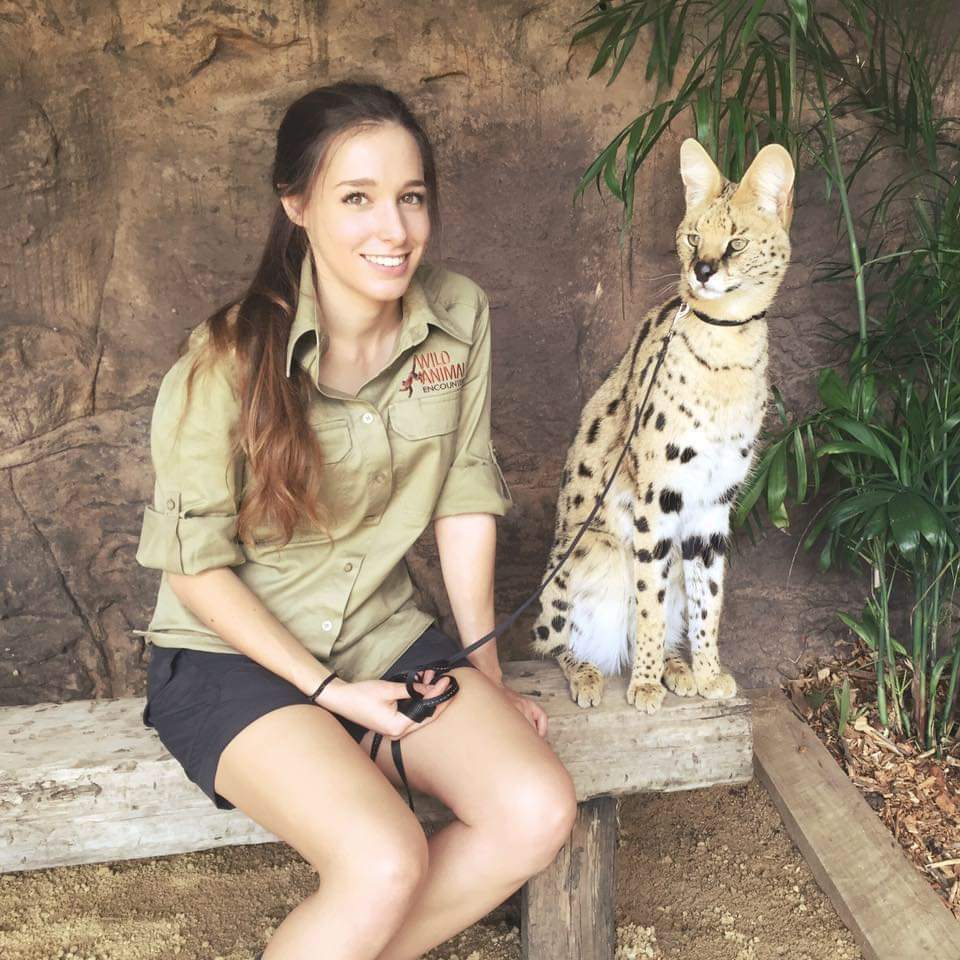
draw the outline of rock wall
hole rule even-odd
[[[688,130],[681,122],[640,177],[636,219],[628,242],[619,246],[620,207],[594,191],[574,206],[573,187],[598,149],[653,98],[636,61],[612,87],[587,76],[592,50],[568,45],[584,0],[489,0],[475,5],[432,0],[257,4],[252,0],[114,0],[110,3],[15,0],[0,7],[0,221],[0,575],[0,704],[131,695],[144,690],[144,644],[129,632],[148,622],[160,574],[138,567],[134,558],[144,504],[153,490],[147,431],[155,391],[185,332],[240,289],[256,262],[272,204],[268,180],[275,128],[287,104],[311,87],[343,78],[377,79],[404,94],[430,130],[438,152],[445,228],[433,256],[476,279],[491,295],[495,343],[494,438],[518,506],[500,525],[497,607],[506,614],[539,583],[552,526],[560,469],[582,405],[627,344],[637,315],[666,294],[676,270],[672,233],[683,208],[676,149]],[[787,578],[798,537],[776,532],[734,553],[722,641],[725,658],[745,684],[772,682],[780,664],[808,646],[828,645],[836,628],[834,609],[859,606],[855,584],[818,576],[805,555]],[[812,401],[812,373],[826,358],[815,328],[821,317],[846,312],[845,292],[810,287],[811,271],[834,221],[814,173],[803,178],[794,228],[795,260],[771,324],[773,378],[794,407]],[[410,559],[419,584],[451,629],[434,548],[428,536]],[[505,657],[523,657],[529,615],[501,646]]]

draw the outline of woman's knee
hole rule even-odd
[[[569,838],[577,815],[577,800],[574,786],[566,770],[557,764],[557,768],[533,773],[519,782],[515,782],[504,801],[508,806],[499,817],[500,825],[506,825],[510,850],[523,859],[531,875],[543,869],[551,863]]]
[[[426,875],[429,863],[427,840],[422,830],[415,823],[415,829],[398,832],[370,831],[362,843],[351,844],[333,872],[333,882],[351,884],[360,892],[362,899],[368,899],[380,908],[390,903],[400,906],[410,901]],[[324,872],[321,872],[321,884],[324,880]]]
[[[317,932],[330,932],[331,918],[363,917],[362,930],[353,929],[349,936],[358,938],[356,944],[349,944],[368,957],[371,944],[379,951],[402,925],[421,886],[427,867],[426,839],[420,830],[420,839],[381,835],[372,849],[364,848],[362,844],[346,855],[340,853],[324,858],[317,871],[319,875],[319,888],[299,906],[306,929],[315,924]],[[345,949],[347,945],[341,941],[340,946]]]

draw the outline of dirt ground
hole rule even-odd
[[[697,958],[701,960],[862,960],[862,955],[788,837],[777,812],[757,782],[747,786],[630,798],[622,803],[617,888],[618,960]],[[315,888],[314,873],[298,855],[282,843],[219,849],[161,858],[0,875],[0,958],[11,960],[251,960],[286,913]],[[518,898],[513,898],[489,917],[427,955],[427,960],[518,960],[520,953]]]

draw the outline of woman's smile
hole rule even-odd
[[[361,254],[360,256],[375,269],[393,276],[402,276],[406,271],[409,261],[409,252],[404,254],[394,255]]]

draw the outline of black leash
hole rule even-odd
[[[691,308],[685,301],[681,300],[660,350],[642,402],[637,408],[632,429],[600,496],[596,498],[594,506],[569,545],[565,553],[541,585],[505,620],[491,632],[451,657],[390,676],[388,681],[405,683],[409,697],[396,703],[398,710],[417,723],[432,716],[438,706],[455,696],[459,689],[455,676],[448,676],[448,685],[444,692],[434,697],[425,698],[412,686],[424,672],[433,670],[435,682],[480,647],[503,634],[542,593],[559,572],[592,522],[608,493],[633,440],[638,431],[642,414],[674,333],[676,323],[692,311],[701,321],[720,326],[740,326],[765,316],[761,313],[742,321],[721,321],[708,318]],[[405,790],[410,808],[414,811],[414,803],[403,765],[399,738],[391,741],[392,756]],[[371,744],[371,759],[376,759],[383,737],[381,733],[376,733]]]

